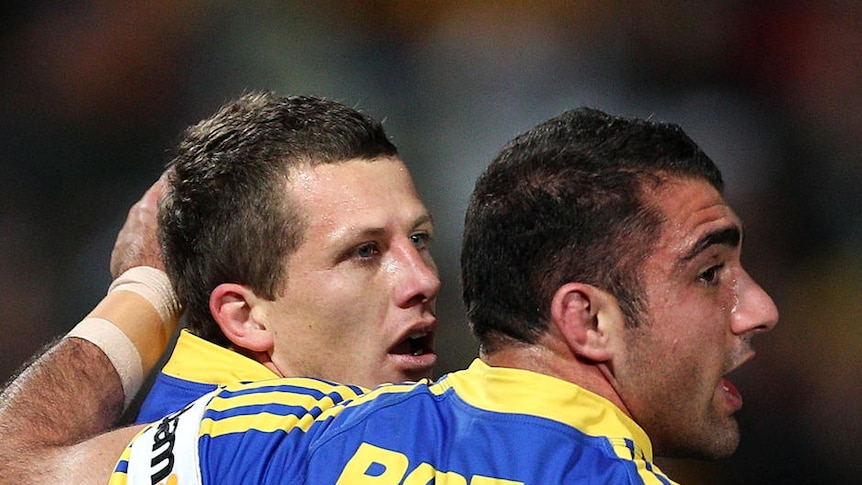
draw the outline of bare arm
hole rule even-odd
[[[47,479],[65,483],[106,482],[114,463],[135,430],[126,429],[88,441],[83,441],[117,426],[127,400],[123,379],[115,367],[116,359],[140,360],[140,372],[146,373],[153,368],[166,347],[178,319],[178,310],[165,319],[151,299],[121,287],[107,295],[89,315],[87,319],[103,319],[116,325],[139,352],[137,356],[117,355],[117,349],[106,349],[115,357],[113,362],[100,347],[87,340],[67,336],[57,341],[42,355],[30,363],[0,395],[0,483],[25,483]],[[132,209],[118,236],[112,255],[111,272],[114,277],[135,265],[163,268],[156,240],[156,213],[164,179],[154,185]],[[126,382],[126,390],[135,389]]]
[[[73,338],[61,340],[25,369],[0,397],[0,483],[34,483],[41,481],[48,483],[106,483],[114,464],[135,431],[130,429],[81,445],[79,441],[105,431],[116,423],[122,411],[123,393],[119,378],[111,363],[98,347],[84,340]],[[85,389],[93,390],[96,398],[81,399],[80,392]]]

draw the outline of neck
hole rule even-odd
[[[272,360],[270,354],[266,352],[255,351],[240,347],[236,345],[232,345],[230,349],[242,355],[258,362],[280,377],[287,377],[291,375],[283,373]]]
[[[480,351],[480,358],[486,363],[491,366],[522,369],[547,375],[573,383],[609,400],[627,415],[631,416],[616,390],[612,371],[606,363],[589,361],[575,355],[568,346],[546,334],[535,344],[509,341],[499,344],[490,352]]]

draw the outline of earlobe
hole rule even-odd
[[[607,293],[591,285],[579,283],[568,283],[558,289],[551,302],[551,313],[552,323],[575,355],[594,362],[605,362],[612,359],[617,326],[622,323],[611,317],[617,314],[607,306],[616,305],[616,301]]]
[[[260,300],[250,288],[242,285],[230,283],[224,283],[219,285],[211,292],[209,304],[212,316],[226,337],[235,345],[240,348],[255,352],[267,352],[272,349],[273,345],[272,335],[264,324],[256,318],[256,314],[253,310]]]

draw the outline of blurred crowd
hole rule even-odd
[[[248,89],[270,89],[282,94],[319,94],[343,102],[384,120],[434,217],[437,235],[432,248],[445,284],[438,309],[444,329],[439,342],[441,373],[467,364],[475,354],[459,302],[458,257],[463,212],[475,178],[502,143],[521,131],[568,108],[585,105],[608,111],[680,123],[724,171],[730,201],[746,223],[744,263],[779,305],[781,320],[776,330],[756,343],[758,356],[734,378],[745,398],[742,445],[734,457],[718,462],[668,461],[661,467],[683,484],[861,483],[862,459],[853,446],[862,430],[862,92],[862,3],[842,1],[576,2],[557,1],[311,2],[150,1],[119,0],[110,2],[7,2],[0,9],[0,207],[0,337],[0,375],[7,377],[48,340],[65,332],[99,300],[109,284],[108,262],[113,239],[129,207],[161,172],[182,129]]]

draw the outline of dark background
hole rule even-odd
[[[147,1],[11,1],[0,7],[0,299],[0,377],[8,376],[44,343],[72,327],[104,294],[110,279],[107,268],[111,245],[129,207],[160,173],[184,127],[212,113],[223,102],[251,89],[270,89],[282,94],[317,94],[355,106],[385,122],[436,219],[437,235],[433,248],[446,287],[440,297],[442,373],[467,364],[475,354],[458,297],[457,256],[464,208],[475,177],[502,143],[523,130],[568,108],[586,104],[619,114],[645,116],[681,124],[726,173],[728,199],[747,224],[744,263],[778,303],[782,320],[775,331],[759,341],[757,359],[735,375],[747,404],[740,414],[744,439],[736,456],[714,463],[672,461],[661,464],[679,482],[706,484],[861,483],[862,458],[856,449],[862,426],[860,291],[862,287],[862,190],[862,3],[773,1],[637,2],[491,1],[252,2],[155,0]]]

